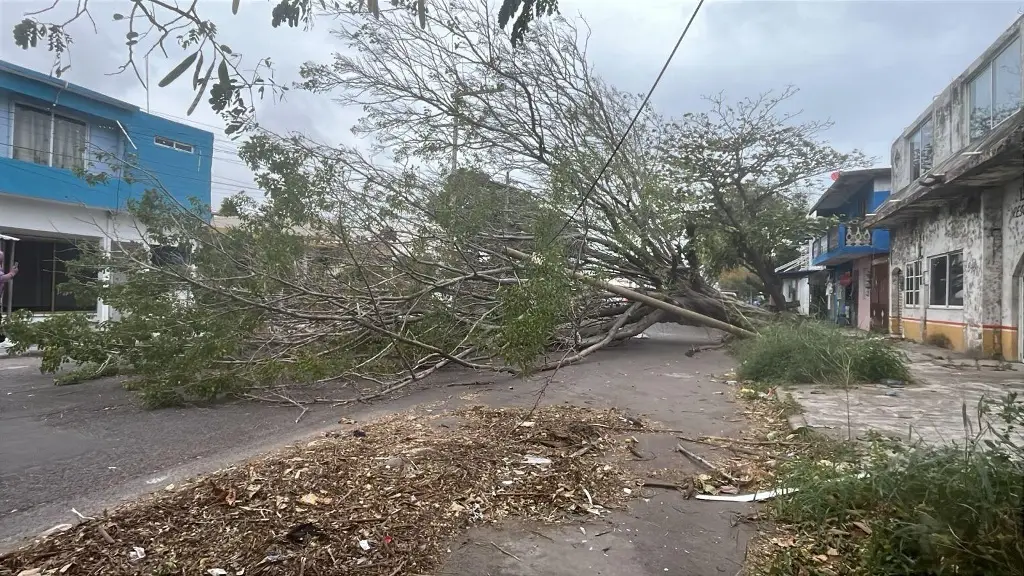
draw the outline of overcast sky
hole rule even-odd
[[[860,148],[887,166],[891,142],[954,77],[986,49],[1020,14],[1024,1],[962,1],[708,0],[653,98],[657,110],[671,116],[703,109],[701,95],[723,90],[733,99],[792,84],[801,88],[795,102],[809,119],[831,119],[836,123],[828,137],[840,149]],[[620,89],[637,93],[646,92],[696,3],[668,0],[559,0],[564,16],[583,15],[592,29],[590,55],[600,74]],[[221,40],[250,59],[272,55],[279,80],[296,80],[298,65],[307,60],[327,61],[335,45],[325,20],[312,31],[270,28],[270,0],[245,0],[237,17],[230,14],[230,0],[199,0],[200,12],[219,23]],[[145,107],[146,92],[132,74],[110,76],[126,57],[123,23],[112,22],[113,12],[127,12],[128,0],[90,0],[99,34],[84,19],[71,30],[77,36],[67,80]],[[361,111],[341,108],[325,98],[292,92],[284,103],[264,101],[258,105],[259,122],[275,132],[300,131],[328,143],[356,143],[350,131]],[[253,190],[252,179],[235,154],[235,145],[222,135],[222,123],[203,103],[186,122],[217,132],[212,203],[240,189]],[[44,49],[22,51],[14,45],[10,30],[26,12],[48,7],[53,0],[0,0],[0,58],[47,73],[52,61]],[[182,119],[191,100],[190,83],[181,81],[161,90],[154,85],[181,57],[173,54],[171,59],[151,58],[152,86],[149,101],[151,112]],[[57,10],[73,9],[73,0],[61,0]]]

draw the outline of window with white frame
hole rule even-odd
[[[925,174],[932,168],[933,162],[933,126],[930,118],[920,126],[910,137],[911,151],[911,160],[912,180],[916,180]]]
[[[933,306],[963,306],[963,255],[962,251],[957,251],[929,258],[929,291],[930,295],[929,304]]]
[[[1019,36],[1008,45],[990,62],[984,66],[968,84],[969,127],[971,140],[981,137],[994,127],[1017,111],[1022,106],[1021,77],[1021,40]]]
[[[192,145],[185,143],[173,140],[169,138],[161,136],[154,136],[154,143],[159,146],[169,148],[188,153],[193,153],[194,149]]]
[[[86,123],[32,107],[16,104],[14,109],[13,158],[63,169],[85,168]]]
[[[903,286],[904,306],[911,307],[917,307],[920,303],[920,289],[922,278],[922,262],[919,260],[906,264],[903,282]]]

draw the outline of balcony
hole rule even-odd
[[[854,224],[840,224],[829,230],[826,234],[812,242],[811,263],[815,266],[832,266],[866,256],[888,253],[889,249],[889,234],[887,230],[873,230]]]

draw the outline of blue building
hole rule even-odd
[[[159,187],[184,204],[195,198],[210,205],[214,134],[144,112],[139,107],[70,83],[0,60],[0,234],[18,239],[13,260],[19,262],[20,272],[5,296],[13,309],[26,309],[39,313],[95,310],[98,320],[108,319],[110,311],[100,303],[77,303],[69,296],[59,293],[56,287],[66,279],[65,261],[74,258],[82,241],[96,242],[109,251],[115,242],[142,242],[145,233],[124,210],[129,199],[139,198],[146,189]],[[88,173],[107,173],[106,182],[87,182],[81,171]]]
[[[874,168],[833,174],[833,182],[810,211],[824,217],[834,217],[839,221],[821,237],[813,240],[811,248],[811,265],[824,266],[828,271],[829,280],[825,290],[830,320],[845,325],[852,325],[864,330],[876,329],[883,330],[888,326],[888,275],[889,232],[884,229],[871,229],[861,224],[889,197],[891,188],[891,168]]]

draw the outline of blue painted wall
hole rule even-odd
[[[835,246],[812,259],[812,265],[821,265],[832,267],[834,262],[851,258],[856,258],[876,254],[888,253],[890,246],[890,236],[887,229],[875,229],[871,230],[872,242],[870,246],[845,246],[845,226],[840,223],[838,235],[839,245]],[[874,190],[881,187],[873,182],[868,182],[854,193],[840,206],[834,210],[819,211],[819,215],[826,216],[839,216],[840,222],[847,222],[855,218],[863,217],[867,213],[872,213],[890,196],[890,190]]]
[[[194,196],[209,206],[211,199],[212,160],[214,137],[212,133],[146,113],[135,106],[60,80],[0,61],[0,193],[116,210],[123,209],[130,198],[139,198],[145,189],[157,187],[156,181],[181,203]],[[129,184],[116,176],[106,183],[91,186],[68,170],[14,159],[11,146],[14,132],[14,112],[16,103],[54,112],[85,122],[87,126],[87,170],[92,172],[109,171],[109,164],[120,165],[120,161],[99,162],[97,158],[105,153],[133,161],[132,176],[140,181]],[[155,144],[158,136],[193,146],[191,153]],[[131,139],[124,137],[119,122]]]

